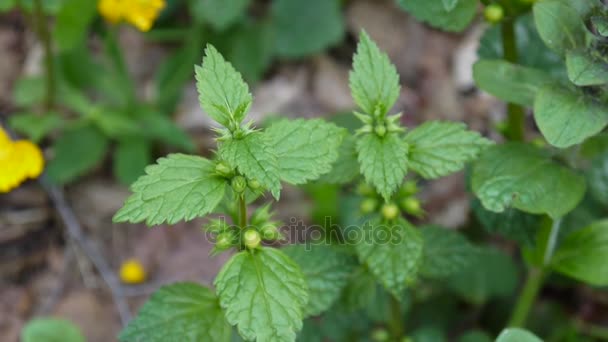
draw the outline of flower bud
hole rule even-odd
[[[418,215],[422,214],[422,207],[421,209],[420,201],[414,197],[409,197],[404,199],[401,203],[403,210],[409,214],[414,215]]]
[[[254,229],[247,229],[243,234],[243,235],[242,239],[245,246],[250,249],[254,249],[258,247],[259,247],[261,241],[261,237],[259,233]]]
[[[369,214],[375,211],[379,202],[376,199],[372,198],[368,198],[361,202],[360,209],[360,210],[362,214]]]
[[[385,125],[383,124],[379,124],[375,126],[374,130],[376,134],[380,137],[384,137],[386,134],[387,130]]]
[[[415,181],[411,180],[410,181],[406,181],[404,185],[402,186],[401,190],[401,194],[405,196],[410,196],[415,195],[418,191],[417,183]]]
[[[261,229],[261,234],[263,239],[269,241],[274,241],[280,238],[280,234],[275,224],[268,222]]]
[[[231,167],[226,163],[222,161],[217,164],[216,163],[215,172],[219,175],[225,177],[231,177],[233,173],[233,171]]]
[[[248,185],[250,189],[254,191],[260,189],[261,187],[261,185],[257,179],[252,179],[248,181]]]
[[[484,11],[484,16],[486,20],[490,23],[494,24],[498,23],[503,19],[504,15],[504,11],[502,7],[498,4],[491,4],[486,7]]]
[[[232,187],[235,192],[239,194],[244,192],[247,186],[247,182],[245,178],[241,176],[237,176],[232,179],[231,184]]]
[[[228,232],[224,232],[217,235],[216,241],[215,245],[217,249],[222,250],[224,250],[230,248],[233,244],[233,235]]]
[[[400,212],[398,206],[393,203],[388,203],[384,204],[381,210],[383,217],[387,220],[393,220],[397,218]]]
[[[382,342],[389,341],[390,339],[390,335],[388,331],[386,329],[382,328],[378,328],[373,331],[371,335],[371,340],[375,342]]]

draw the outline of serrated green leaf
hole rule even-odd
[[[554,255],[551,262],[552,268],[559,272],[589,284],[597,286],[608,286],[608,265],[606,261],[608,258],[608,220],[596,222],[585,228],[576,231],[570,234],[561,242]]]
[[[243,251],[233,256],[224,266],[216,278],[215,282],[221,305],[226,310],[226,318],[231,324],[236,325],[241,336],[246,340],[269,341],[295,341],[296,334],[302,327],[303,311],[308,299],[308,291],[305,279],[299,267],[292,260],[279,250],[271,248],[262,248],[253,252]]]
[[[95,1],[65,0],[56,17],[54,30],[53,31],[54,38],[57,43],[59,50],[69,50],[84,40],[88,32],[88,27],[95,17],[97,10],[97,4]]]
[[[542,88],[537,95],[534,106],[534,118],[541,132],[550,144],[560,148],[564,148],[581,143],[586,139],[600,132],[608,123],[608,105],[593,97],[586,95],[578,90],[574,90],[560,86],[553,86],[549,85]]]
[[[149,166],[145,169],[146,174],[138,179],[131,187],[133,193],[126,201],[124,206],[114,215],[113,222],[127,222],[136,223],[145,221],[148,226],[157,225],[164,223],[173,224],[181,220],[189,221],[197,217],[202,217],[211,212],[223,198],[227,181],[214,175],[214,163],[202,157],[179,154],[171,154],[166,157],[159,158],[156,164]]]
[[[304,316],[316,316],[329,309],[340,296],[344,287],[346,286],[356,265],[354,261],[350,256],[335,249],[328,245],[321,245],[313,244],[311,245],[304,244],[300,245],[290,245],[282,250],[299,265],[303,273],[307,283],[309,291],[309,301],[304,310]]]
[[[439,178],[461,170],[467,162],[474,160],[483,149],[492,144],[489,140],[482,137],[479,133],[467,130],[465,124],[453,122],[429,121],[406,133],[405,140],[409,147],[408,166],[414,171],[427,179]]]
[[[568,3],[560,0],[546,0],[534,3],[533,11],[536,25],[540,36],[548,47],[554,51],[562,55],[568,50],[576,49],[585,45],[585,31],[582,19],[578,14],[577,10]]]
[[[84,342],[86,341],[79,328],[69,321],[61,319],[49,318],[37,318],[28,322],[23,329],[21,333],[21,342]]]
[[[367,307],[376,298],[378,289],[376,280],[366,265],[361,265],[353,271],[349,281],[342,292],[342,294],[336,306],[339,307],[348,312],[352,312]]]
[[[331,171],[331,167],[338,157],[338,149],[345,134],[345,130],[335,125],[319,119],[307,120],[301,119],[297,120],[281,120],[274,123],[264,131],[276,152],[281,179],[294,185],[303,184]]]
[[[566,53],[566,64],[569,78],[576,86],[587,86],[600,85],[608,83],[608,61],[604,60],[598,56],[593,56],[590,52],[584,51],[573,50]]]
[[[479,60],[473,67],[473,75],[476,85],[481,89],[505,101],[518,104],[525,106],[532,106],[536,95],[540,88],[546,84],[552,84],[556,81],[548,74],[539,70],[510,63],[503,60]]]
[[[384,198],[387,202],[402,182],[407,171],[408,161],[408,145],[395,133],[391,133],[382,138],[374,134],[367,134],[360,137],[357,141],[357,149],[361,172],[369,184],[373,185]]]
[[[119,141],[113,156],[113,172],[115,177],[124,185],[129,185],[136,181],[144,172],[145,167],[150,164],[151,154],[151,147],[149,142],[143,139],[137,138],[126,138]]]
[[[375,42],[374,43],[364,30],[362,31],[356,53],[353,59],[353,69],[350,73],[349,78],[349,83],[353,99],[362,110],[367,114],[374,115],[378,112],[379,115],[383,116],[391,109],[398,98],[400,93],[399,76],[394,65],[391,62],[386,54],[379,49]]]
[[[397,298],[401,298],[401,294],[408,284],[416,279],[420,264],[422,260],[423,242],[421,235],[413,226],[403,219],[399,219],[395,224],[388,223],[377,220],[370,221],[361,227],[361,239],[355,247],[360,260],[368,266],[371,272],[387,290]]]
[[[483,153],[474,166],[472,180],[472,189],[487,209],[497,212],[502,212],[510,206],[532,214],[547,214],[553,218],[560,218],[575,208],[583,197],[586,186],[584,178],[570,170],[553,162],[543,151],[532,146],[519,143],[508,143],[503,145],[497,145],[489,148]]]
[[[441,279],[463,270],[472,263],[477,255],[477,251],[475,247],[470,244],[466,238],[457,232],[437,226],[426,226],[421,229],[421,233],[424,243],[422,262],[420,269],[421,276],[434,279]]]
[[[178,283],[162,287],[143,305],[136,318],[129,322],[128,326],[120,333],[119,340],[125,342],[164,342],[169,341],[192,342],[206,341],[231,342],[232,328],[225,319],[224,314],[214,293],[209,289],[194,283]]]
[[[503,330],[499,336],[497,337],[496,342],[542,342],[542,340],[530,332],[524,329],[516,328],[509,328]]]
[[[11,128],[27,137],[34,142],[37,143],[48,134],[54,130],[61,127],[64,123],[64,121],[59,113],[55,112],[48,112],[41,115],[33,113],[26,113],[13,115],[9,117],[9,124]]]
[[[73,180],[95,167],[104,157],[108,147],[109,143],[108,139],[96,128],[90,125],[76,127],[65,131],[56,142],[53,148],[54,152],[54,157],[49,163],[46,171],[51,181],[60,184],[64,184]]]
[[[477,304],[482,304],[487,300],[494,297],[507,297],[515,292],[518,282],[518,272],[514,263],[510,257],[495,249],[491,248],[486,248],[480,250],[474,261],[466,268],[460,272],[453,274],[447,281],[447,286],[461,296],[471,302]]]
[[[358,160],[357,161],[356,139],[353,135],[348,135],[343,139],[338,152],[338,159],[333,164],[331,171],[321,176],[318,181],[321,183],[336,184],[345,184],[350,182],[360,174]]]
[[[339,1],[333,0],[309,0],[305,1],[295,0],[277,0],[272,2],[272,12],[276,35],[276,53],[282,57],[297,58],[320,52],[340,42],[344,35],[344,23]]]
[[[453,10],[456,6],[458,4],[459,0],[441,0],[443,1],[444,9],[449,12]]]
[[[228,28],[238,20],[244,13],[250,3],[250,0],[199,0],[195,1],[190,1],[191,8],[191,12],[195,20],[200,23],[209,23],[215,30],[222,31]]]
[[[471,208],[477,219],[486,231],[492,234],[499,234],[505,237],[516,241],[525,246],[532,246],[535,241],[542,217],[541,215],[534,215],[523,212],[514,208],[506,208],[503,212],[498,213],[485,209],[478,199],[474,199],[471,204]]]
[[[414,16],[418,20],[425,22],[434,27],[448,31],[460,32],[467,28],[475,16],[477,9],[477,1],[473,0],[459,0],[452,10],[447,10],[443,2],[446,0],[428,0],[422,1],[402,0],[398,0],[398,4],[405,10]]]
[[[608,205],[608,153],[605,153],[593,159],[590,169],[588,171],[589,189],[592,196],[598,201],[605,205]]]
[[[231,64],[225,60],[222,56],[212,45],[208,45],[205,51],[202,66],[195,66],[195,71],[200,103],[202,107],[210,117],[225,127],[229,127],[231,123],[240,124],[244,119],[252,102],[252,96],[249,92],[249,87],[243,80],[241,75],[237,72]]]
[[[281,172],[277,155],[272,144],[266,133],[258,132],[254,132],[241,139],[231,139],[221,144],[218,152],[221,158],[237,169],[248,178],[258,180],[262,187],[269,189],[275,198],[279,198],[281,188],[280,179]]]

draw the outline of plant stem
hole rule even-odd
[[[507,127],[505,133],[506,138],[512,141],[523,141],[525,137],[525,112],[523,107],[517,104],[509,103],[507,106]],[[503,50],[504,59],[509,62],[513,63],[517,63],[519,59],[516,41],[515,27],[515,23],[513,19],[509,19],[504,21],[501,25]]]
[[[398,299],[391,295],[390,298],[390,305],[391,313],[390,328],[392,337],[396,341],[400,341],[404,334],[403,323],[403,317],[401,308],[401,304]]]
[[[241,229],[245,229],[247,225],[247,207],[244,195],[240,195],[239,198],[239,225]]]
[[[51,36],[48,27],[46,18],[43,11],[42,0],[34,0],[34,4],[35,8],[34,11],[37,35],[43,46],[44,54],[44,66],[46,87],[46,92],[44,102],[44,108],[46,112],[53,109],[55,105],[55,76]]]

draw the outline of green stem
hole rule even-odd
[[[46,92],[44,102],[44,108],[46,112],[53,109],[55,105],[55,76],[51,36],[48,27],[42,4],[42,0],[34,0],[35,9],[34,10],[37,34],[43,46],[44,54],[44,66],[46,87]]]
[[[390,303],[391,315],[390,326],[391,334],[395,341],[400,341],[404,334],[404,326],[403,321],[404,321],[402,312],[401,308],[401,304],[398,299],[393,296],[390,296]]]
[[[515,104],[509,103],[507,107],[507,127],[505,133],[506,138],[512,141],[523,141],[525,137],[525,112],[522,106]],[[509,19],[504,21],[501,25],[503,49],[504,59],[511,63],[517,63],[519,58],[516,41],[515,27],[515,23],[513,19]]]
[[[137,102],[137,98],[134,81],[132,79],[129,73],[128,68],[123,55],[122,50],[119,45],[117,31],[117,27],[108,27],[106,31],[105,44],[106,52],[117,73],[120,83],[126,95],[126,104],[127,108],[132,109],[134,108]]]
[[[239,198],[239,225],[241,229],[245,229],[247,225],[247,207],[244,195],[240,195]]]

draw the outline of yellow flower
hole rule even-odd
[[[0,127],[0,193],[7,192],[15,188],[29,178],[36,178],[42,173],[44,166],[44,161],[42,153],[38,146],[27,140],[21,140],[13,142],[8,136],[4,130]]]
[[[127,22],[135,26],[141,31],[148,31],[159,15],[161,11],[166,5],[165,0],[100,0],[98,4],[98,9],[100,13],[104,18],[112,23],[117,23],[123,21]]]
[[[146,278],[146,273],[144,268],[142,264],[138,260],[134,259],[129,259],[122,264],[119,273],[121,281],[127,284],[138,284],[144,282]]]

